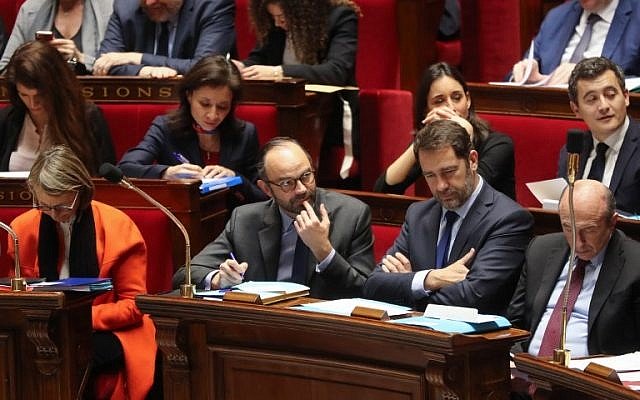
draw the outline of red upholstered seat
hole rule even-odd
[[[514,143],[515,159],[516,199],[522,205],[528,207],[539,207],[540,204],[526,187],[525,183],[555,178],[557,174],[559,149],[566,143],[566,136],[567,130],[572,128],[587,129],[586,125],[583,121],[572,119],[550,118],[526,116],[489,114],[479,114],[480,117],[489,121],[494,130],[507,134],[512,138]]]
[[[399,234],[401,230],[401,226],[396,226],[376,224],[371,224],[372,231],[374,238],[374,262],[379,263],[386,252],[393,244],[396,238]]]
[[[4,21],[7,37],[7,39],[10,34],[12,29],[17,15],[20,7],[25,0],[0,0],[0,17]]]

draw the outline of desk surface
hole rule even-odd
[[[156,325],[158,343],[164,354],[165,399],[244,399],[248,398],[287,399],[311,398],[318,399],[432,399],[455,395],[462,399],[508,399],[509,382],[508,351],[513,342],[528,338],[528,332],[510,329],[479,335],[454,335],[359,318],[312,313],[275,306],[262,306],[162,296],[138,296],[135,301],[141,311],[150,314]]]

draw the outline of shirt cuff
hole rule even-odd
[[[429,296],[433,291],[424,289],[424,282],[427,276],[432,270],[430,269],[428,270],[423,270],[416,272],[414,276],[411,284],[411,288],[414,299],[417,299]]]
[[[204,281],[204,290],[211,290],[211,284],[212,280],[217,273],[219,273],[219,270],[214,270],[205,276]]]
[[[333,259],[336,253],[335,249],[332,248],[332,249],[328,256],[319,263],[316,266],[316,271],[317,273],[321,273],[326,269]]]

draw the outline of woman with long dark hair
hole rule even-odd
[[[7,66],[6,75],[6,84],[11,104],[0,111],[0,171],[20,171],[29,170],[38,154],[52,145],[66,144],[80,158],[92,175],[96,174],[99,167],[103,162],[115,162],[115,155],[107,124],[100,110],[93,104],[85,101],[78,81],[75,75],[58,51],[52,46],[44,42],[33,41],[25,44],[16,50]]]
[[[456,121],[466,129],[471,137],[474,148],[478,151],[479,157],[478,173],[495,189],[515,199],[515,182],[514,171],[515,167],[513,143],[510,137],[491,130],[487,122],[477,117],[474,110],[467,84],[459,71],[446,63],[442,62],[431,65],[425,72],[416,97],[415,110],[416,129],[438,119],[450,119]],[[410,145],[385,171],[376,181],[373,191],[389,193],[401,194],[422,175],[420,166],[414,155],[413,145]]]
[[[256,162],[259,149],[258,137],[254,124],[235,118],[235,108],[240,96],[241,84],[240,74],[235,65],[221,56],[207,56],[202,59],[185,75],[180,84],[179,91],[180,106],[168,114],[156,118],[140,143],[125,154],[119,164],[125,174],[130,177],[171,179],[188,178],[200,179],[229,177],[238,175],[243,177],[242,193],[247,201],[266,200],[266,195],[255,185],[257,174]]]

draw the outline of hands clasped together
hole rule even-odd
[[[220,165],[208,165],[204,167],[201,167],[197,165],[186,163],[172,166],[168,167],[162,176],[163,179],[179,179],[190,178],[194,179],[215,178],[231,177],[236,175],[235,171]]]

